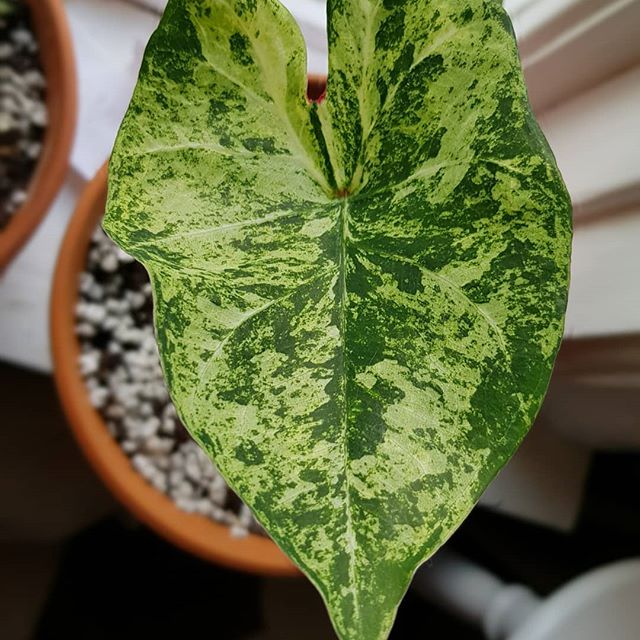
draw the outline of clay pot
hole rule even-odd
[[[71,38],[66,19],[63,0],[25,0],[30,9],[33,28],[40,47],[40,59],[47,82],[46,96],[49,120],[44,139],[42,152],[31,180],[26,200],[5,229],[0,234],[0,272],[6,266],[36,229],[62,184],[66,174],[75,130],[77,106],[75,65]]]
[[[51,312],[51,337],[55,379],[62,405],[77,441],[96,472],[115,496],[136,516],[160,535],[176,545],[206,560],[232,568],[263,575],[295,575],[297,570],[288,558],[270,539],[253,534],[241,539],[233,539],[228,528],[199,515],[189,514],[179,510],[171,499],[148,484],[133,468],[128,458],[110,434],[103,419],[90,403],[86,388],[78,367],[79,344],[75,334],[75,308],[78,297],[79,275],[85,266],[90,239],[104,212],[107,189],[107,169],[104,167],[88,185],[79,201],[63,242],[54,277]]]

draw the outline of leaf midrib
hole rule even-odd
[[[358,567],[355,551],[357,547],[356,540],[356,530],[353,520],[353,513],[351,503],[351,475],[348,434],[349,430],[348,379],[347,345],[346,341],[347,329],[348,290],[347,283],[347,243],[350,236],[348,222],[349,198],[343,198],[340,208],[339,219],[340,230],[339,237],[340,246],[339,255],[339,320],[340,324],[339,331],[342,343],[341,347],[340,386],[342,395],[341,414],[340,418],[343,444],[344,469],[346,525],[345,535],[347,543],[346,547],[348,554],[348,571],[350,586],[353,597],[355,619],[359,620],[359,597],[357,585],[359,584]]]

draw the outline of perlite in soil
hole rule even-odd
[[[181,510],[191,513],[197,513],[229,526],[231,535],[242,538],[250,531],[262,532],[248,508],[235,496],[204,452],[193,442],[180,422],[165,386],[153,333],[151,286],[144,268],[122,251],[99,229],[94,234],[88,254],[86,267],[80,278],[80,297],[76,311],[76,331],[81,344],[80,368],[86,384],[91,403],[102,415],[111,433],[131,461],[133,467],[152,485],[169,496]]]

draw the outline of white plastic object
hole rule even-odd
[[[510,640],[638,640],[640,636],[640,559],[634,559],[613,564],[591,572],[571,582],[547,599]]]
[[[521,585],[507,585],[494,575],[477,565],[448,550],[440,550],[432,562],[418,570],[413,582],[413,587],[426,599],[473,625],[482,628],[488,640],[504,640],[510,637],[539,606],[540,600],[531,590]]]
[[[640,559],[627,560],[592,571],[572,581],[546,599],[540,599],[529,589],[521,585],[507,585],[491,573],[459,556],[445,550],[440,552],[431,563],[418,570],[412,586],[428,600],[483,630],[488,640],[640,640]]]

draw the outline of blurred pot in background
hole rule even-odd
[[[30,14],[30,21],[39,49],[38,57],[43,71],[46,85],[45,92],[47,116],[42,146],[35,168],[26,188],[24,201],[11,217],[4,229],[0,231],[0,271],[7,265],[35,230],[58,191],[66,175],[76,122],[76,76],[72,44],[62,0],[21,0],[17,5],[25,4]],[[17,33],[18,41],[26,35]],[[4,2],[7,7],[11,7],[11,3]],[[10,72],[9,66],[4,70]]]
[[[132,513],[162,536],[178,546],[202,558],[229,567],[262,575],[295,575],[298,571],[280,549],[267,537],[253,533],[241,538],[232,537],[229,527],[218,523],[204,516],[182,511],[170,497],[153,486],[136,470],[120,445],[109,431],[107,422],[92,403],[89,390],[80,370],[80,342],[76,333],[76,308],[80,295],[80,275],[86,267],[91,239],[104,213],[107,189],[107,171],[105,166],[87,187],[73,216],[63,243],[54,278],[51,312],[51,335],[55,378],[62,405],[78,443],[95,470],[110,490]]]

